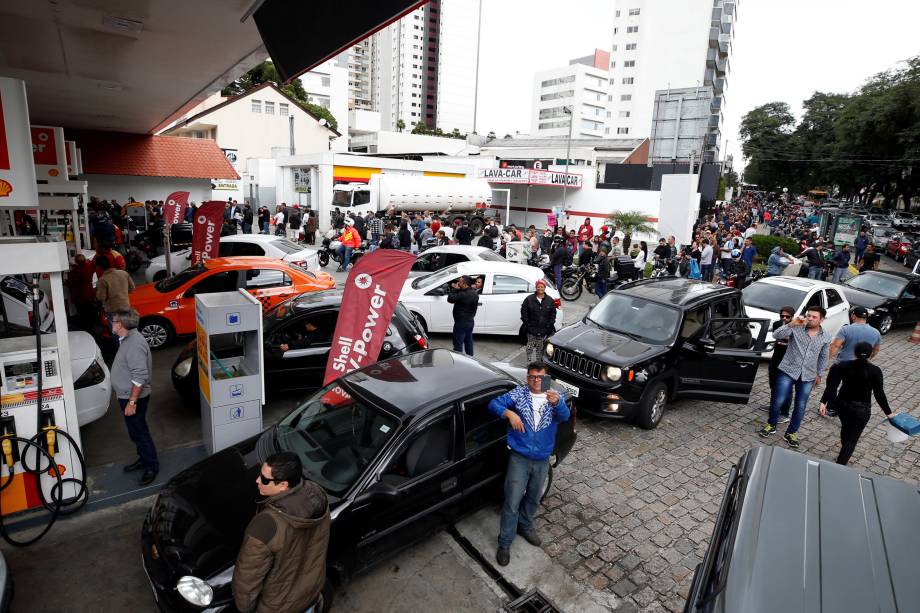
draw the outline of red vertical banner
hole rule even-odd
[[[204,260],[217,257],[220,234],[225,206],[225,201],[209,201],[204,203],[196,209],[193,219],[193,232],[191,262],[192,266],[201,264]]]
[[[416,258],[407,252],[389,249],[380,249],[362,257],[352,268],[347,279],[324,378],[325,385],[347,373],[376,361],[403,285]]]
[[[188,205],[188,200],[191,192],[183,191],[172,192],[167,198],[163,210],[163,218],[166,225],[169,226],[183,221],[185,212]]]

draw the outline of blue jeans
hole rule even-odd
[[[833,283],[841,283],[844,277],[848,271],[848,267],[838,267],[834,269],[832,280]]]
[[[373,233],[369,245],[369,252],[375,251],[378,247],[380,240],[380,234]]]
[[[457,352],[464,352],[472,357],[473,353],[473,336],[474,320],[455,320],[453,328],[453,349]]]
[[[557,290],[561,291],[562,281],[562,265],[557,264],[553,268],[556,286]]]
[[[819,265],[813,265],[808,267],[808,278],[817,280],[820,279],[821,272],[823,267]]]
[[[711,281],[713,274],[713,264],[707,265],[701,265],[701,279],[705,281]]]
[[[533,518],[540,501],[540,490],[549,468],[549,460],[532,460],[512,451],[510,453],[504,485],[504,499],[501,516],[498,543],[499,548],[509,548],[517,531],[527,531],[533,528]]]
[[[607,292],[607,279],[598,279],[596,282],[595,292],[598,297],[602,299]]]
[[[261,233],[266,235],[269,234],[269,222],[263,222],[261,225]]]
[[[346,247],[345,245],[341,245],[338,249],[338,253],[341,261],[341,266],[343,270],[347,270],[350,263],[351,258],[353,251],[353,247]]]
[[[135,444],[138,455],[146,470],[159,471],[159,466],[156,449],[146,422],[146,411],[150,399],[150,395],[137,399],[135,415],[129,416],[123,414],[129,400],[118,398],[119,406],[121,407],[124,419],[131,441]]]
[[[795,394],[793,411],[789,425],[785,433],[789,434],[797,432],[804,417],[805,406],[815,381],[794,380],[791,376],[780,370],[777,375],[770,410],[769,423],[775,427],[778,421],[780,410],[787,401],[794,388]]]

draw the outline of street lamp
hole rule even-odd
[[[566,210],[566,202],[567,186],[568,182],[567,177],[569,171],[570,153],[572,134],[572,128],[574,120],[573,106],[563,106],[563,112],[569,115],[569,126],[566,151],[565,174],[563,185],[562,209],[564,214]]]

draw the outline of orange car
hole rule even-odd
[[[206,260],[203,266],[188,269],[172,277],[140,286],[130,294],[130,302],[140,315],[139,329],[152,349],[160,349],[170,344],[177,335],[193,334],[195,330],[195,294],[230,291],[243,287],[263,303],[263,310],[267,310],[293,296],[334,288],[336,283],[329,273],[309,271],[293,263],[266,257],[229,257]]]

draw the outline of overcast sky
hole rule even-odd
[[[872,75],[892,67],[899,61],[920,53],[920,0],[743,0],[739,2],[737,26],[726,95],[726,124],[723,128],[723,147],[728,138],[728,151],[740,158],[737,130],[741,117],[755,106],[775,100],[787,101],[798,114],[801,101],[816,91],[851,92]],[[610,49],[613,14],[613,0],[483,0],[479,103],[477,130],[482,135],[493,129],[498,135],[530,132],[531,98],[534,72],[567,64],[570,59],[590,54],[595,48]]]

